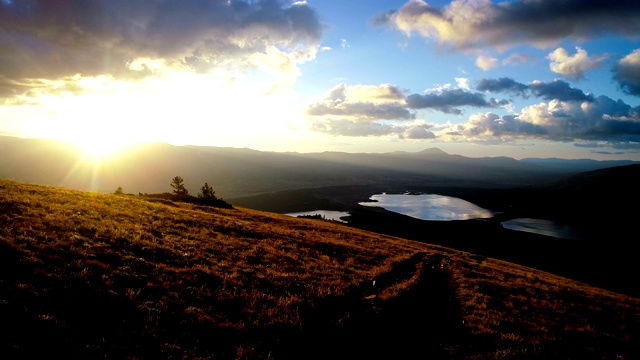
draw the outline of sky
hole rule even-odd
[[[38,0],[0,0],[0,135],[71,141],[91,152],[108,152],[136,142],[165,142],[176,145],[220,146],[282,152],[369,152],[416,151],[436,147],[452,154],[474,157],[507,156],[515,158],[544,157],[640,160],[640,1],[561,0],[351,1],[319,0],[296,1],[256,0]]]

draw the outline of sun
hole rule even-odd
[[[116,160],[137,144],[142,142],[134,136],[135,133],[121,131],[105,126],[94,126],[92,127],[76,128],[72,130],[68,128],[64,135],[57,137],[65,141],[81,155],[81,160],[87,162],[99,163],[111,160]]]
[[[131,141],[110,136],[95,136],[93,137],[79,137],[71,140],[71,143],[80,150],[84,158],[91,161],[103,161],[115,157],[123,152],[132,145]]]

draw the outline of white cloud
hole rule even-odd
[[[480,68],[485,71],[487,71],[497,66],[498,64],[498,59],[492,57],[481,55],[476,60],[476,65]]]
[[[553,100],[525,107],[519,114],[514,115],[500,116],[494,113],[474,114],[465,123],[452,125],[435,133],[442,139],[474,141],[508,142],[517,139],[540,139],[558,141],[598,141],[611,143],[634,144],[640,147],[640,108],[633,108],[619,100],[615,101],[605,96],[600,96],[589,102],[582,102]]]
[[[469,79],[467,78],[455,78],[456,82],[458,87],[465,90],[470,91]]]
[[[550,69],[554,72],[573,79],[580,79],[584,77],[586,71],[600,67],[607,56],[599,56],[591,59],[588,54],[584,49],[576,47],[576,55],[570,56],[564,48],[557,48],[546,57],[551,60]]]
[[[429,130],[432,126],[422,121],[417,121],[411,124],[401,125],[384,122],[365,122],[342,119],[336,120],[322,120],[314,122],[311,127],[312,131],[323,133],[336,136],[363,137],[376,137],[397,138],[407,140],[416,140],[435,139],[435,134]]]
[[[416,124],[410,125],[405,128],[403,133],[400,134],[400,137],[404,139],[433,139],[437,136],[430,130],[431,126],[423,122],[417,122]]]
[[[369,102],[377,104],[388,103],[393,103],[400,104],[404,103],[404,96],[403,91],[398,88],[397,86],[388,84],[383,84],[378,86],[370,85],[358,85],[347,87],[345,87],[345,93],[350,101],[359,102]]]
[[[403,92],[398,87],[388,84],[383,84],[378,86],[364,85],[347,86],[344,84],[340,84],[327,92],[323,98],[307,107],[307,114],[314,116],[327,116],[335,118],[353,120],[390,120],[394,119],[405,120],[411,119],[415,116],[406,108]]]
[[[439,93],[452,89],[453,85],[450,83],[445,83],[447,84],[439,85],[437,86],[432,88],[428,88],[424,89],[424,93]]]

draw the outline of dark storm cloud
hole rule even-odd
[[[618,83],[622,90],[631,95],[640,96],[640,49],[637,49],[618,62],[614,69],[614,78]]]
[[[528,90],[528,86],[524,84],[516,82],[516,81],[510,78],[501,78],[497,79],[482,79],[475,88],[479,91],[498,92],[502,92],[511,93],[523,96],[525,95],[526,90]]]
[[[537,97],[547,100],[574,101],[593,101],[593,95],[585,94],[581,89],[571,88],[567,82],[560,80],[555,80],[547,83],[543,82],[532,82],[528,87],[532,94]]]
[[[375,23],[387,23],[408,34],[417,33],[425,37],[435,38],[439,43],[461,50],[477,49],[488,45],[504,48],[526,43],[545,46],[558,43],[561,39],[570,38],[581,40],[594,38],[612,34],[633,37],[637,37],[640,32],[640,3],[636,0],[620,0],[613,2],[598,0],[525,0],[494,3],[487,0],[454,1],[444,8],[436,8],[421,0],[411,0],[397,11],[376,17]]]
[[[458,108],[462,106],[481,107],[497,107],[505,104],[493,99],[487,101],[482,93],[473,93],[457,89],[452,90],[445,90],[439,93],[417,94],[408,95],[406,99],[407,106],[412,109],[423,109],[428,108],[452,114],[461,114],[462,110]]]
[[[299,61],[312,58],[317,50],[323,29],[315,11],[302,2],[289,5],[275,0],[251,1],[231,0],[172,0],[156,1],[98,0],[92,1],[72,0],[47,1],[43,0],[0,2],[0,78],[4,79],[0,93],[4,95],[22,91],[19,85],[26,79],[61,79],[79,74],[83,76],[108,75],[119,77],[138,77],[150,74],[129,69],[129,63],[138,58],[162,59],[169,64],[192,67],[202,72],[224,65],[249,66],[248,57],[256,53],[265,53],[273,46],[297,56]]]
[[[548,100],[571,101],[593,101],[593,95],[589,94],[585,94],[582,90],[576,88],[572,88],[569,83],[561,80],[555,80],[551,82],[546,82],[536,81],[527,85],[517,82],[510,78],[500,78],[498,79],[482,79],[475,88],[479,91],[499,92],[509,93],[526,97],[529,92],[533,96]]]

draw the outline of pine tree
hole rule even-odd
[[[199,195],[198,193],[198,198],[203,199],[209,199],[214,200],[216,199],[215,192],[211,186],[206,182],[205,183],[201,188]]]
[[[173,190],[174,195],[182,197],[188,195],[188,191],[185,187],[183,178],[179,176],[175,176],[172,180],[171,185],[170,183],[171,187],[175,190]]]

